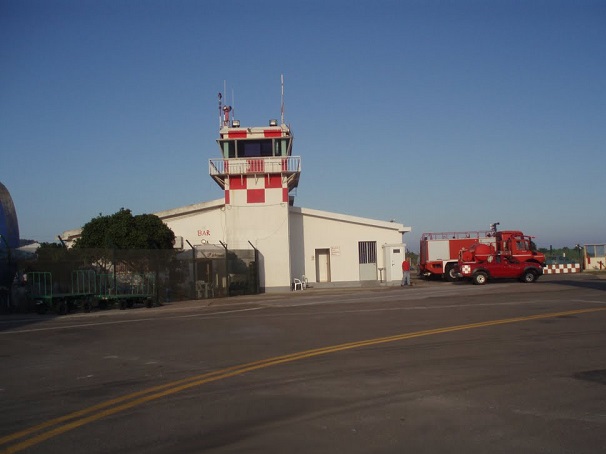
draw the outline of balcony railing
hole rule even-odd
[[[229,175],[243,175],[265,173],[285,173],[287,174],[300,173],[301,169],[301,158],[297,156],[293,156],[279,157],[232,158],[228,159],[209,159],[209,174],[214,177],[219,177]]]

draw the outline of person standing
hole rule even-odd
[[[403,276],[401,284],[401,286],[409,286],[411,285],[410,276],[410,263],[408,259],[405,259],[402,263],[402,268]]]

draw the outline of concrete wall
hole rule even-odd
[[[283,290],[290,289],[291,280],[290,275],[289,227],[288,208],[288,203],[279,203],[274,205],[244,206],[226,205],[225,210],[227,230],[227,244],[230,249],[250,249],[252,244],[260,253],[259,262],[260,287],[267,290],[271,288]]]
[[[377,246],[377,268],[384,267],[383,244],[402,244],[403,233],[411,230],[401,224],[332,213],[295,207],[291,207],[291,265],[293,278],[305,275],[312,283],[318,280],[316,272],[316,249],[328,249],[330,262],[330,282],[360,282],[360,268],[358,250],[358,241],[375,241]],[[377,271],[376,280],[379,276]]]
[[[218,244],[227,242],[227,232],[223,199],[219,199],[214,201],[192,205],[172,210],[163,211],[155,214],[168,225],[175,234],[175,236],[183,238],[183,249],[189,249],[190,248],[186,241],[187,240],[194,246],[202,244]]]

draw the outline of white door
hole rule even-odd
[[[331,277],[330,274],[330,249],[317,249],[315,254],[316,266],[316,282],[330,282]]]
[[[405,258],[405,244],[387,244],[383,246],[384,252],[385,278],[385,282],[397,281],[401,281],[403,275],[401,265]]]

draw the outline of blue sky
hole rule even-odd
[[[469,1],[212,1],[0,0],[0,180],[10,191],[16,207],[22,238],[53,241],[65,230],[79,227],[100,213],[112,214],[124,206],[136,213],[150,213],[223,197],[219,188],[208,175],[208,159],[219,157],[217,95],[227,81],[227,96],[243,126],[258,126],[280,116],[280,74],[285,79],[285,118],[295,134],[293,155],[302,156],[302,172],[295,205],[383,220],[395,220],[413,228],[404,238],[411,250],[417,250],[419,237],[425,231],[480,230],[499,220],[502,229],[520,229],[535,236],[540,247],[606,242],[606,212],[604,194],[606,163],[606,3],[602,1]]]

